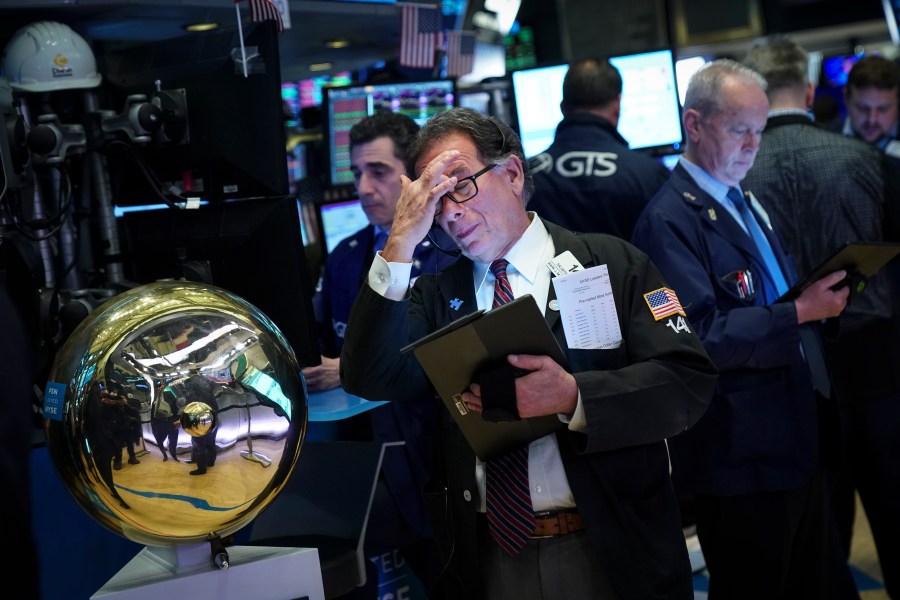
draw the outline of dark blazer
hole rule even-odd
[[[816,402],[808,371],[801,352],[800,330],[793,302],[764,305],[761,289],[755,296],[742,298],[734,281],[735,273],[749,270],[754,281],[762,282],[762,263],[752,241],[730,214],[696,184],[685,169],[679,164],[670,179],[648,205],[637,224],[633,240],[654,262],[675,290],[720,374],[715,396],[705,416],[695,428],[670,441],[675,485],[687,492],[726,495],[795,488],[807,482],[817,462],[818,444]],[[778,238],[757,211],[757,219],[768,238],[790,284],[795,279],[792,266]]]
[[[585,268],[607,264],[624,343],[612,350],[567,350],[559,312],[547,309],[545,317],[565,352],[581,393],[588,422],[585,434],[562,430],[556,436],[570,486],[593,543],[616,590],[622,598],[693,598],[691,573],[680,523],[679,510],[671,483],[665,440],[693,426],[705,411],[717,374],[689,323],[679,330],[665,320],[656,321],[642,295],[667,285],[645,255],[623,240],[600,234],[577,235],[545,221],[558,253],[569,249]],[[364,285],[351,314],[341,360],[342,382],[348,391],[369,399],[417,400],[434,391],[413,355],[399,353],[404,345],[477,309],[471,262],[463,257],[437,276],[420,276],[406,301],[389,301]],[[442,411],[446,481],[451,509],[447,526],[455,542],[449,580],[457,582],[455,597],[480,598],[480,567],[477,554],[475,456],[446,411]],[[557,297],[551,284],[548,301]]]
[[[742,183],[764,199],[774,226],[784,240],[801,273],[808,272],[846,241],[900,241],[900,201],[884,153],[873,145],[818,128],[805,115],[783,115],[768,119],[757,158]],[[900,262],[895,261],[869,278],[862,294],[852,292],[849,304],[837,320],[831,320],[830,325],[839,324],[839,330],[832,330],[826,349],[830,355],[830,368],[839,391],[845,399],[900,392],[900,371],[897,367],[900,354],[900,316],[896,292],[899,281],[891,279],[900,276]]]

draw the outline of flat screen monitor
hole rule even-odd
[[[676,82],[675,63],[670,49],[610,57],[609,62],[618,69],[623,79],[623,90],[618,131],[628,142],[630,148],[644,150],[659,154],[667,154],[679,149],[683,140],[680,105]]]
[[[831,88],[842,88],[846,85],[849,74],[855,64],[863,55],[861,54],[844,54],[840,55],[823,57],[821,64],[822,73],[819,82],[820,86]]]
[[[300,119],[300,98],[298,85],[295,83],[283,83],[281,86],[281,95],[284,106],[285,114],[291,116],[287,124],[294,126],[298,124]]]
[[[314,283],[305,255],[301,229],[300,202],[295,198],[282,197],[209,203],[194,209],[164,209],[126,212],[118,218],[125,274],[127,279],[141,284],[169,278],[182,278],[210,283],[234,293],[257,307],[277,325],[296,354],[301,366],[319,365],[320,358],[312,306]]]
[[[819,51],[808,51],[808,72],[809,80],[816,86],[818,86],[821,78],[821,67],[823,59],[823,53]]]
[[[331,75],[323,75],[294,82],[287,82],[282,84],[282,97],[287,106],[294,121],[300,121],[300,113],[302,109],[321,106],[323,99],[323,88],[327,86],[345,86],[352,83],[352,77],[350,72],[344,71]]]
[[[685,96],[691,77],[704,65],[708,62],[707,58],[703,56],[696,56],[679,59],[675,62],[676,76],[676,83],[678,91],[680,105],[684,105]]]
[[[683,141],[680,112],[680,103],[677,91],[674,59],[670,49],[610,57],[609,61],[620,72],[623,82],[621,108],[618,131],[628,142],[630,148],[654,154],[666,154],[678,151]],[[554,65],[512,72],[513,92],[520,136],[527,158],[544,151],[552,142],[556,127],[562,117],[559,105],[562,99],[562,83],[568,69],[568,65]]]
[[[350,169],[349,130],[358,121],[379,111],[399,112],[407,115],[422,125],[431,117],[455,106],[456,89],[454,80],[434,80],[430,81],[391,83],[324,88],[325,125],[328,149],[329,181],[331,185],[353,184],[354,180]]]
[[[459,94],[459,106],[475,110],[486,116],[490,116],[491,97],[489,92],[485,91],[472,91],[474,92],[462,93]]]
[[[326,252],[330,253],[339,242],[368,225],[368,219],[358,199],[323,204],[319,205],[319,214],[321,230],[324,240]]]
[[[277,33],[272,20],[244,26],[243,41],[249,56],[245,78],[241,61],[241,39],[236,29],[225,29],[149,43],[99,54],[105,82],[103,91],[111,95],[113,106],[124,106],[127,95],[142,94],[161,108],[163,124],[149,143],[128,142],[132,151],[115,150],[108,153],[111,185],[115,204],[124,205],[160,203],[163,193],[214,200],[286,195],[288,191],[286,160],[286,139]]]
[[[528,159],[546,150],[553,141],[557,124],[562,120],[561,109],[563,80],[568,69],[568,64],[562,64],[526,69],[512,72],[513,94],[519,133],[525,155]]]
[[[343,86],[350,85],[353,80],[350,72],[345,71],[330,75],[324,75],[309,79],[299,81],[298,86],[300,97],[300,106],[304,108],[321,106],[323,99],[323,88],[330,86]]]

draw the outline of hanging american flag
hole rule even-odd
[[[285,14],[288,14],[286,2],[279,0],[248,0],[250,8],[250,21],[257,22],[268,20],[272,20],[276,22],[277,32],[284,32],[285,24],[283,17],[281,8],[285,10]],[[243,0],[235,0],[237,4]],[[277,1],[280,5],[275,5]]]
[[[474,62],[475,38],[474,32],[468,31],[451,31],[447,33],[447,77],[452,78],[456,78],[469,73],[473,70]]]
[[[400,63],[403,66],[418,68],[432,68],[435,63],[435,51],[442,40],[441,25],[441,15],[439,7],[432,5],[408,4],[401,4],[402,10],[402,17]]]

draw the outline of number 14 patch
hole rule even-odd
[[[685,317],[679,316],[675,319],[670,318],[666,323],[666,326],[670,328],[677,333],[684,331],[684,332],[691,333],[691,331],[688,326]]]

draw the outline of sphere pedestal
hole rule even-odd
[[[99,590],[92,596],[90,600],[145,600],[149,598],[190,598],[198,600],[244,600],[251,598],[262,600],[289,600],[306,597],[310,600],[325,600],[319,559],[317,550],[308,548],[290,548],[234,546],[227,550],[230,558],[228,570],[218,569],[210,560],[210,548],[208,544],[195,544],[173,547],[146,547]]]

